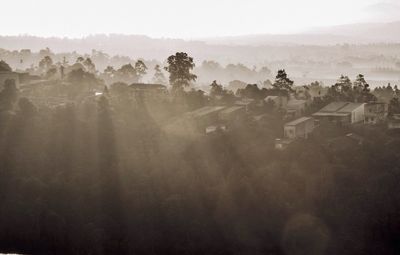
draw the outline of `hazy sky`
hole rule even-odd
[[[167,37],[190,38],[267,33],[287,33],[300,32],[316,26],[327,26],[360,22],[391,21],[400,16],[400,0],[251,0],[115,0],[109,1],[97,0],[3,0],[2,4],[0,35],[9,35],[27,34],[43,36],[58,36],[79,37],[91,34],[106,33],[143,34],[155,37]]]

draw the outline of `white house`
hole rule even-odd
[[[287,140],[288,139],[307,138],[310,133],[314,130],[314,119],[311,117],[302,117],[300,118],[285,124],[284,127],[284,136]]]
[[[312,115],[315,118],[321,121],[328,121],[343,124],[352,124],[362,122],[364,122],[365,108],[365,104],[363,103],[338,102],[333,102],[331,103]]]

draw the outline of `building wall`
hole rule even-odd
[[[313,120],[312,118],[308,120],[300,123],[295,126],[285,126],[284,129],[284,134],[285,138],[291,139],[302,138],[307,138],[309,134],[313,131],[314,127],[314,118]]]
[[[364,105],[361,106],[355,109],[354,110],[351,114],[351,121],[352,125],[354,123],[363,122],[364,120],[365,113],[364,109],[365,109]]]
[[[295,139],[296,137],[296,127],[294,126],[285,126],[284,129],[284,134],[285,138],[291,139]]]

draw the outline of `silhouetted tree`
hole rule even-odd
[[[117,70],[117,74],[121,79],[121,81],[132,82],[137,82],[138,80],[138,78],[136,70],[131,64],[126,64],[122,66],[121,67],[121,68]]]
[[[87,71],[91,73],[95,73],[96,72],[96,68],[95,65],[91,59],[92,58],[87,58],[81,63],[85,66]]]
[[[187,53],[182,52],[178,52],[174,55],[172,55],[167,59],[168,65],[164,69],[170,73],[169,81],[175,91],[183,90],[185,87],[189,86],[191,81],[196,81],[197,76],[191,73],[191,71],[195,66],[194,61],[193,63],[193,58],[188,56]]]
[[[135,68],[137,78],[139,82],[141,81],[143,77],[147,72],[147,67],[143,61],[142,60],[138,60],[135,64],[134,70]]]
[[[222,85],[218,84],[217,83],[215,79],[210,86],[211,87],[210,92],[210,96],[213,98],[220,96],[223,96],[224,90]]]
[[[45,73],[52,67],[53,63],[53,61],[51,57],[47,56],[45,56],[39,63],[39,68],[43,71],[41,72]]]
[[[368,83],[366,81],[363,74],[358,74],[354,83],[353,89],[354,91],[355,97],[355,101],[360,102],[366,102],[375,101],[376,99],[376,97],[372,94],[370,92],[370,87]]]
[[[285,70],[284,69],[282,70],[278,70],[277,77],[276,75],[275,81],[272,85],[275,89],[287,92],[288,93],[292,91],[293,90],[292,87],[294,82],[288,78],[288,76]]]
[[[153,83],[160,84],[164,84],[166,83],[166,79],[164,73],[162,71],[160,66],[158,65],[156,65],[154,69],[155,71],[152,81]]]

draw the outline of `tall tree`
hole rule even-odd
[[[138,80],[136,70],[130,63],[124,65],[119,69],[117,71],[117,75],[120,77],[121,81],[132,82],[137,82]]]
[[[45,73],[52,67],[53,63],[53,61],[50,56],[45,56],[39,63],[39,68],[43,71],[41,72]]]
[[[326,98],[330,98],[331,101],[354,101],[354,95],[353,90],[352,83],[348,76],[341,75],[335,84],[329,88]]]
[[[162,71],[160,66],[158,65],[156,65],[154,69],[155,71],[152,81],[153,83],[160,84],[164,84],[166,83],[166,79],[164,73]]]
[[[376,100],[375,96],[374,95],[370,93],[370,87],[368,83],[366,81],[363,74],[359,74],[353,84],[353,86],[355,101],[360,102],[367,102]]]
[[[218,96],[222,96],[224,91],[223,86],[219,84],[218,84],[216,80],[214,80],[210,86],[211,87],[210,91],[210,95],[213,99],[214,98]]]
[[[272,85],[274,88],[281,91],[290,92],[293,90],[292,87],[294,82],[288,78],[288,76],[285,70],[284,69],[282,70],[278,70],[278,72],[275,81]]]
[[[175,91],[184,89],[184,87],[188,87],[192,81],[196,81],[197,77],[196,75],[191,73],[191,71],[195,66],[194,62],[192,57],[189,57],[187,53],[182,52],[178,52],[174,55],[167,58],[168,66],[164,69],[170,73],[169,81]]]
[[[88,72],[93,73],[97,72],[96,71],[95,65],[91,59],[92,58],[86,58],[83,62],[83,64],[86,68]]]
[[[134,70],[135,68],[137,78],[139,82],[142,80],[143,76],[147,73],[147,69],[148,69],[144,62],[142,60],[138,60],[135,64]]]

